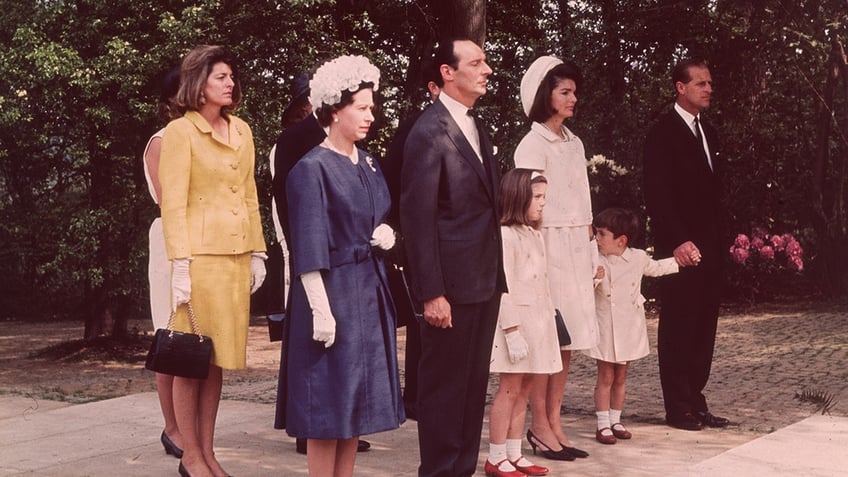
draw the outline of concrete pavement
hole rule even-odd
[[[533,461],[551,468],[550,476],[776,476],[848,476],[848,418],[815,415],[765,436],[724,430],[683,431],[656,424],[634,423],[628,426],[635,438],[605,447],[594,441],[594,417],[564,418],[574,445],[588,451],[592,456],[572,462],[552,462],[539,457]],[[159,440],[162,424],[155,393],[143,393],[98,402],[76,405],[11,396],[0,396],[0,477],[30,475],[49,477],[124,476],[176,476],[178,460],[165,454]],[[305,457],[294,452],[294,440],[281,431],[272,428],[274,405],[226,400],[221,402],[215,451],[227,470],[238,477],[289,476],[307,475]],[[370,451],[358,455],[355,476],[415,476],[418,463],[416,422],[408,421],[398,430],[367,436],[373,447]],[[482,475],[482,463],[488,449],[485,425],[478,474]],[[525,442],[525,451],[532,459],[532,452]]]

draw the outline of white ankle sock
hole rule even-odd
[[[610,423],[613,424],[619,423],[621,422],[621,418],[622,410],[609,409],[609,415]]]
[[[514,462],[522,457],[522,439],[506,439],[506,455],[510,462]]]
[[[491,463],[496,465],[500,462],[507,458],[507,444],[494,444],[490,442],[489,449],[489,454],[488,461]]]
[[[609,428],[611,426],[610,421],[610,416],[609,411],[596,411],[597,421],[597,429],[600,430],[605,428]],[[612,435],[611,432],[608,434]]]

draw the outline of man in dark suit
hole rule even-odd
[[[403,399],[406,418],[417,420],[416,404],[417,400],[418,366],[421,349],[420,340],[420,332],[414,309],[408,295],[407,284],[403,276],[406,261],[403,246],[395,246],[389,254],[389,261],[392,267],[387,267],[387,277],[398,315],[398,326],[406,325],[406,335],[404,361],[404,380]],[[400,123],[387,150],[385,157],[379,161],[391,196],[392,206],[386,222],[397,231],[401,242],[403,234],[400,224],[400,216],[399,212],[402,164],[404,159],[403,149],[412,127],[423,112],[422,109],[412,114]],[[425,62],[422,68],[424,72],[423,78],[428,94],[428,99],[431,104],[437,99],[443,84],[440,74],[431,62]]]
[[[721,282],[722,245],[720,231],[720,186],[719,177],[722,167],[717,134],[714,128],[701,120],[701,112],[709,108],[712,91],[712,80],[708,66],[702,59],[688,59],[676,65],[671,75],[677,95],[674,108],[663,115],[647,135],[644,156],[644,195],[654,237],[656,254],[661,257],[672,254],[683,267],[678,274],[661,278],[660,287],[661,308],[658,335],[658,357],[667,423],[673,427],[689,430],[699,430],[703,427],[725,427],[729,420],[710,414],[703,391],[710,374],[718,317]]]
[[[441,43],[434,57],[444,84],[438,100],[424,111],[414,125],[405,144],[401,191],[400,217],[404,238],[408,271],[415,299],[423,305],[423,320],[420,324],[422,353],[420,357],[417,405],[420,457],[419,476],[459,477],[472,475],[476,468],[480,441],[491,352],[501,293],[506,291],[497,207],[498,169],[489,138],[482,125],[469,111],[479,97],[485,94],[490,70],[481,47],[468,40],[450,40]]]

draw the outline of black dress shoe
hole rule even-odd
[[[183,455],[183,450],[178,447],[167,435],[163,430],[160,439],[162,444],[167,455],[172,455],[180,460]]]
[[[577,458],[587,458],[589,455],[589,453],[583,450],[579,449],[575,447],[568,447],[561,443],[560,444],[564,450],[572,455]]]
[[[564,448],[558,451],[553,450],[535,436],[529,428],[527,431],[527,438],[528,442],[531,446],[534,455],[536,455],[537,447],[542,456],[548,459],[562,461],[571,461],[575,460],[575,456],[564,449]]]
[[[666,417],[666,421],[668,425],[679,429],[696,431],[701,430],[703,426],[700,420],[691,412],[687,412],[675,417],[667,415]]]
[[[705,412],[701,411],[696,413],[696,416],[703,426],[712,427],[726,427],[730,422],[727,418],[716,416],[711,413],[707,411]]]
[[[296,438],[296,452],[302,454],[307,454],[307,439],[303,438]],[[370,442],[362,439],[358,440],[357,452],[364,452],[368,451],[371,447]]]

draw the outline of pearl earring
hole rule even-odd
[[[336,123],[340,121],[339,120],[338,117],[335,117],[334,119],[334,123],[335,121]]]

